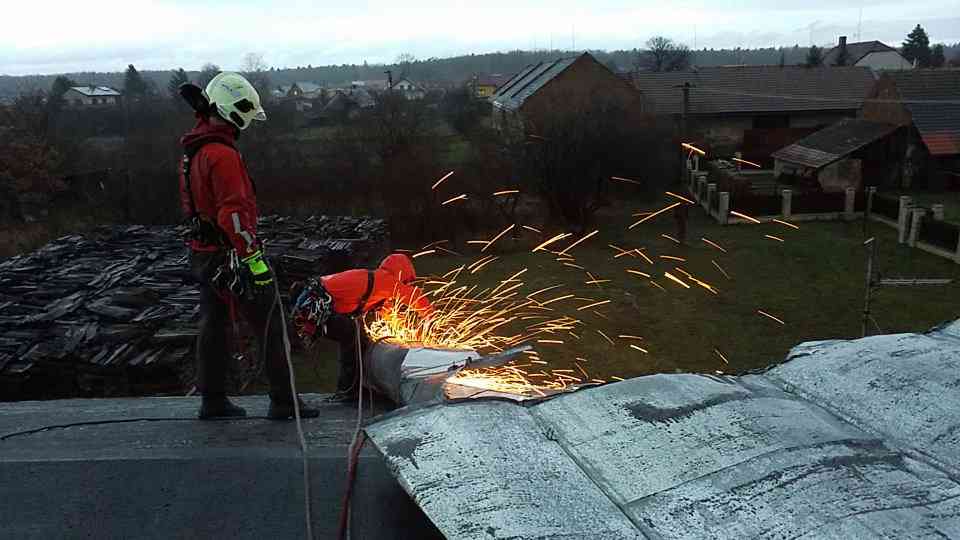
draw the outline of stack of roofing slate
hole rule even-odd
[[[125,226],[100,228],[85,236],[63,236],[35,252],[0,261],[0,400],[44,398],[77,395],[118,395],[181,391],[181,370],[192,356],[197,327],[199,295],[189,276],[187,251],[181,239],[182,228]],[[293,280],[374,263],[388,245],[386,222],[367,218],[318,216],[305,219],[262,217],[259,230],[283,291]]]

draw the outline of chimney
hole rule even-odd
[[[839,39],[839,47],[841,50],[846,49],[847,41],[847,36],[840,36]]]

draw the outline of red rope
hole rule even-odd
[[[350,508],[353,489],[360,452],[366,440],[366,435],[364,431],[360,431],[354,441],[349,456],[346,487],[341,509],[338,537],[341,540],[345,540],[350,514]]]

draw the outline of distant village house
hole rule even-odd
[[[91,85],[72,87],[65,92],[63,96],[65,103],[71,106],[81,107],[92,106],[105,106],[118,104],[122,94],[118,91],[112,88],[105,86],[100,86]]]
[[[878,41],[860,42],[847,44],[847,36],[840,36],[838,45],[826,53],[823,59],[824,66],[851,66],[866,67],[876,71],[883,70],[899,70],[912,69],[913,65],[894,48]]]
[[[404,77],[395,82],[391,88],[392,91],[399,93],[406,99],[411,100],[418,100],[426,97],[426,90],[421,86]]]

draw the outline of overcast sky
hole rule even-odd
[[[120,71],[131,62],[141,69],[197,68],[209,61],[228,69],[237,69],[245,52],[258,52],[274,67],[392,61],[405,51],[419,58],[534,48],[616,49],[637,47],[653,35],[662,34],[696,47],[754,47],[833,44],[842,33],[854,42],[862,9],[861,40],[881,40],[896,47],[917,23],[925,27],[933,42],[960,42],[960,0],[878,0],[874,1],[810,0],[783,2],[776,0],[651,1],[627,0],[387,0],[281,0],[180,0],[4,1],[3,30],[0,34],[0,74],[54,73],[76,71]]]

